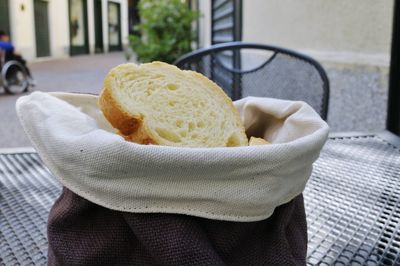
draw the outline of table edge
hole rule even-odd
[[[329,138],[333,139],[352,138],[373,137],[375,136],[387,142],[397,148],[400,149],[400,136],[398,136],[387,130],[382,130],[384,131],[368,132],[351,131],[349,132],[334,132],[329,134]]]
[[[0,148],[0,154],[9,154],[26,153],[36,153],[36,150],[32,147],[19,147],[15,148]]]

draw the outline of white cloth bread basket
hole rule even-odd
[[[109,209],[137,213],[179,213],[213,219],[242,222],[263,220],[269,217],[276,207],[289,201],[302,192],[311,174],[313,162],[317,159],[328,135],[328,126],[310,106],[303,102],[296,102],[265,98],[247,97],[234,103],[241,115],[248,134],[265,138],[273,144],[257,146],[216,148],[184,148],[150,145],[141,145],[125,141],[108,123],[97,106],[97,96],[84,94],[36,92],[18,99],[16,107],[19,118],[34,147],[48,168],[61,183],[75,193],[88,200]]]

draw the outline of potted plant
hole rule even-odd
[[[171,63],[182,55],[191,51],[191,43],[194,37],[194,33],[192,29],[192,23],[198,16],[198,12],[191,10],[185,1],[177,0],[164,0],[160,1],[152,0],[140,0],[138,7],[140,19],[141,23],[135,26],[140,35],[131,35],[130,40],[133,49],[141,62],[148,62],[156,60]]]

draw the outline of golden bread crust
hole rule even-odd
[[[118,102],[114,98],[112,92],[111,84],[111,80],[113,76],[111,72],[105,79],[103,89],[99,98],[99,106],[103,113],[106,118],[114,128],[118,129],[118,133],[123,136],[126,140],[141,144],[157,144],[157,142],[150,136],[145,128],[142,117],[137,116],[133,116],[124,110]]]

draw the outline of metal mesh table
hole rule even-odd
[[[61,186],[49,172],[43,164],[36,153],[16,153],[14,154],[0,154],[0,161],[0,265],[45,265],[47,262],[47,237],[46,226],[48,213],[52,204],[61,192]]]
[[[398,140],[386,133],[382,136],[373,135],[338,137],[329,140],[315,165],[312,177],[309,182],[304,193],[307,216],[309,241],[308,248],[308,265],[400,265],[400,147]]]
[[[334,136],[328,141],[314,167],[313,174],[304,193],[307,215],[309,242],[307,260],[309,265],[400,265],[400,141],[386,132],[382,135],[360,135]],[[46,264],[47,247],[46,230],[47,215],[52,204],[61,192],[61,186],[48,171],[35,152],[13,153],[0,153],[0,265],[41,265]]]

